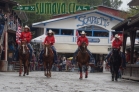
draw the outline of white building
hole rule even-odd
[[[111,48],[111,44],[110,40],[111,38],[112,32],[111,28],[120,22],[124,20],[123,19],[106,13],[102,12],[98,10],[91,10],[93,11],[82,12],[84,13],[75,14],[63,17],[52,19],[35,23],[32,24],[33,27],[43,28],[44,30],[44,34],[32,40],[33,41],[40,42],[44,41],[45,35],[48,30],[51,29],[55,32],[55,37],[56,41],[55,45],[57,52],[62,53],[73,53],[77,49],[76,40],[77,36],[76,35],[77,30],[80,34],[81,31],[85,31],[89,40],[89,44],[88,48],[92,53],[97,54],[106,54],[109,52],[109,48]]]

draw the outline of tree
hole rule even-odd
[[[115,9],[118,9],[121,5],[123,2],[120,0],[110,0],[111,4],[111,7]]]
[[[128,17],[131,17],[139,13],[139,6],[135,6],[137,7],[131,8],[128,10],[129,14],[128,12]]]

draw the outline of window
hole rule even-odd
[[[53,29],[49,28],[48,27],[47,32],[51,29],[54,33],[55,35],[59,35],[59,33],[60,29]]]
[[[109,37],[108,32],[106,32],[94,31],[94,36],[99,37],[108,37],[108,35]]]
[[[85,31],[87,37],[88,36],[92,36],[92,31]],[[81,36],[81,32],[85,30],[78,30],[78,31]]]
[[[61,35],[73,35],[73,30],[71,29],[61,29]]]

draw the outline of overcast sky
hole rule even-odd
[[[121,0],[123,3],[119,9],[126,10],[130,7],[127,5],[130,1],[133,1],[131,0]]]

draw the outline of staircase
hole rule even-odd
[[[13,67],[13,71],[19,72],[20,68],[20,64],[19,61],[14,62],[12,63]],[[22,64],[22,68],[23,70],[23,66]]]

